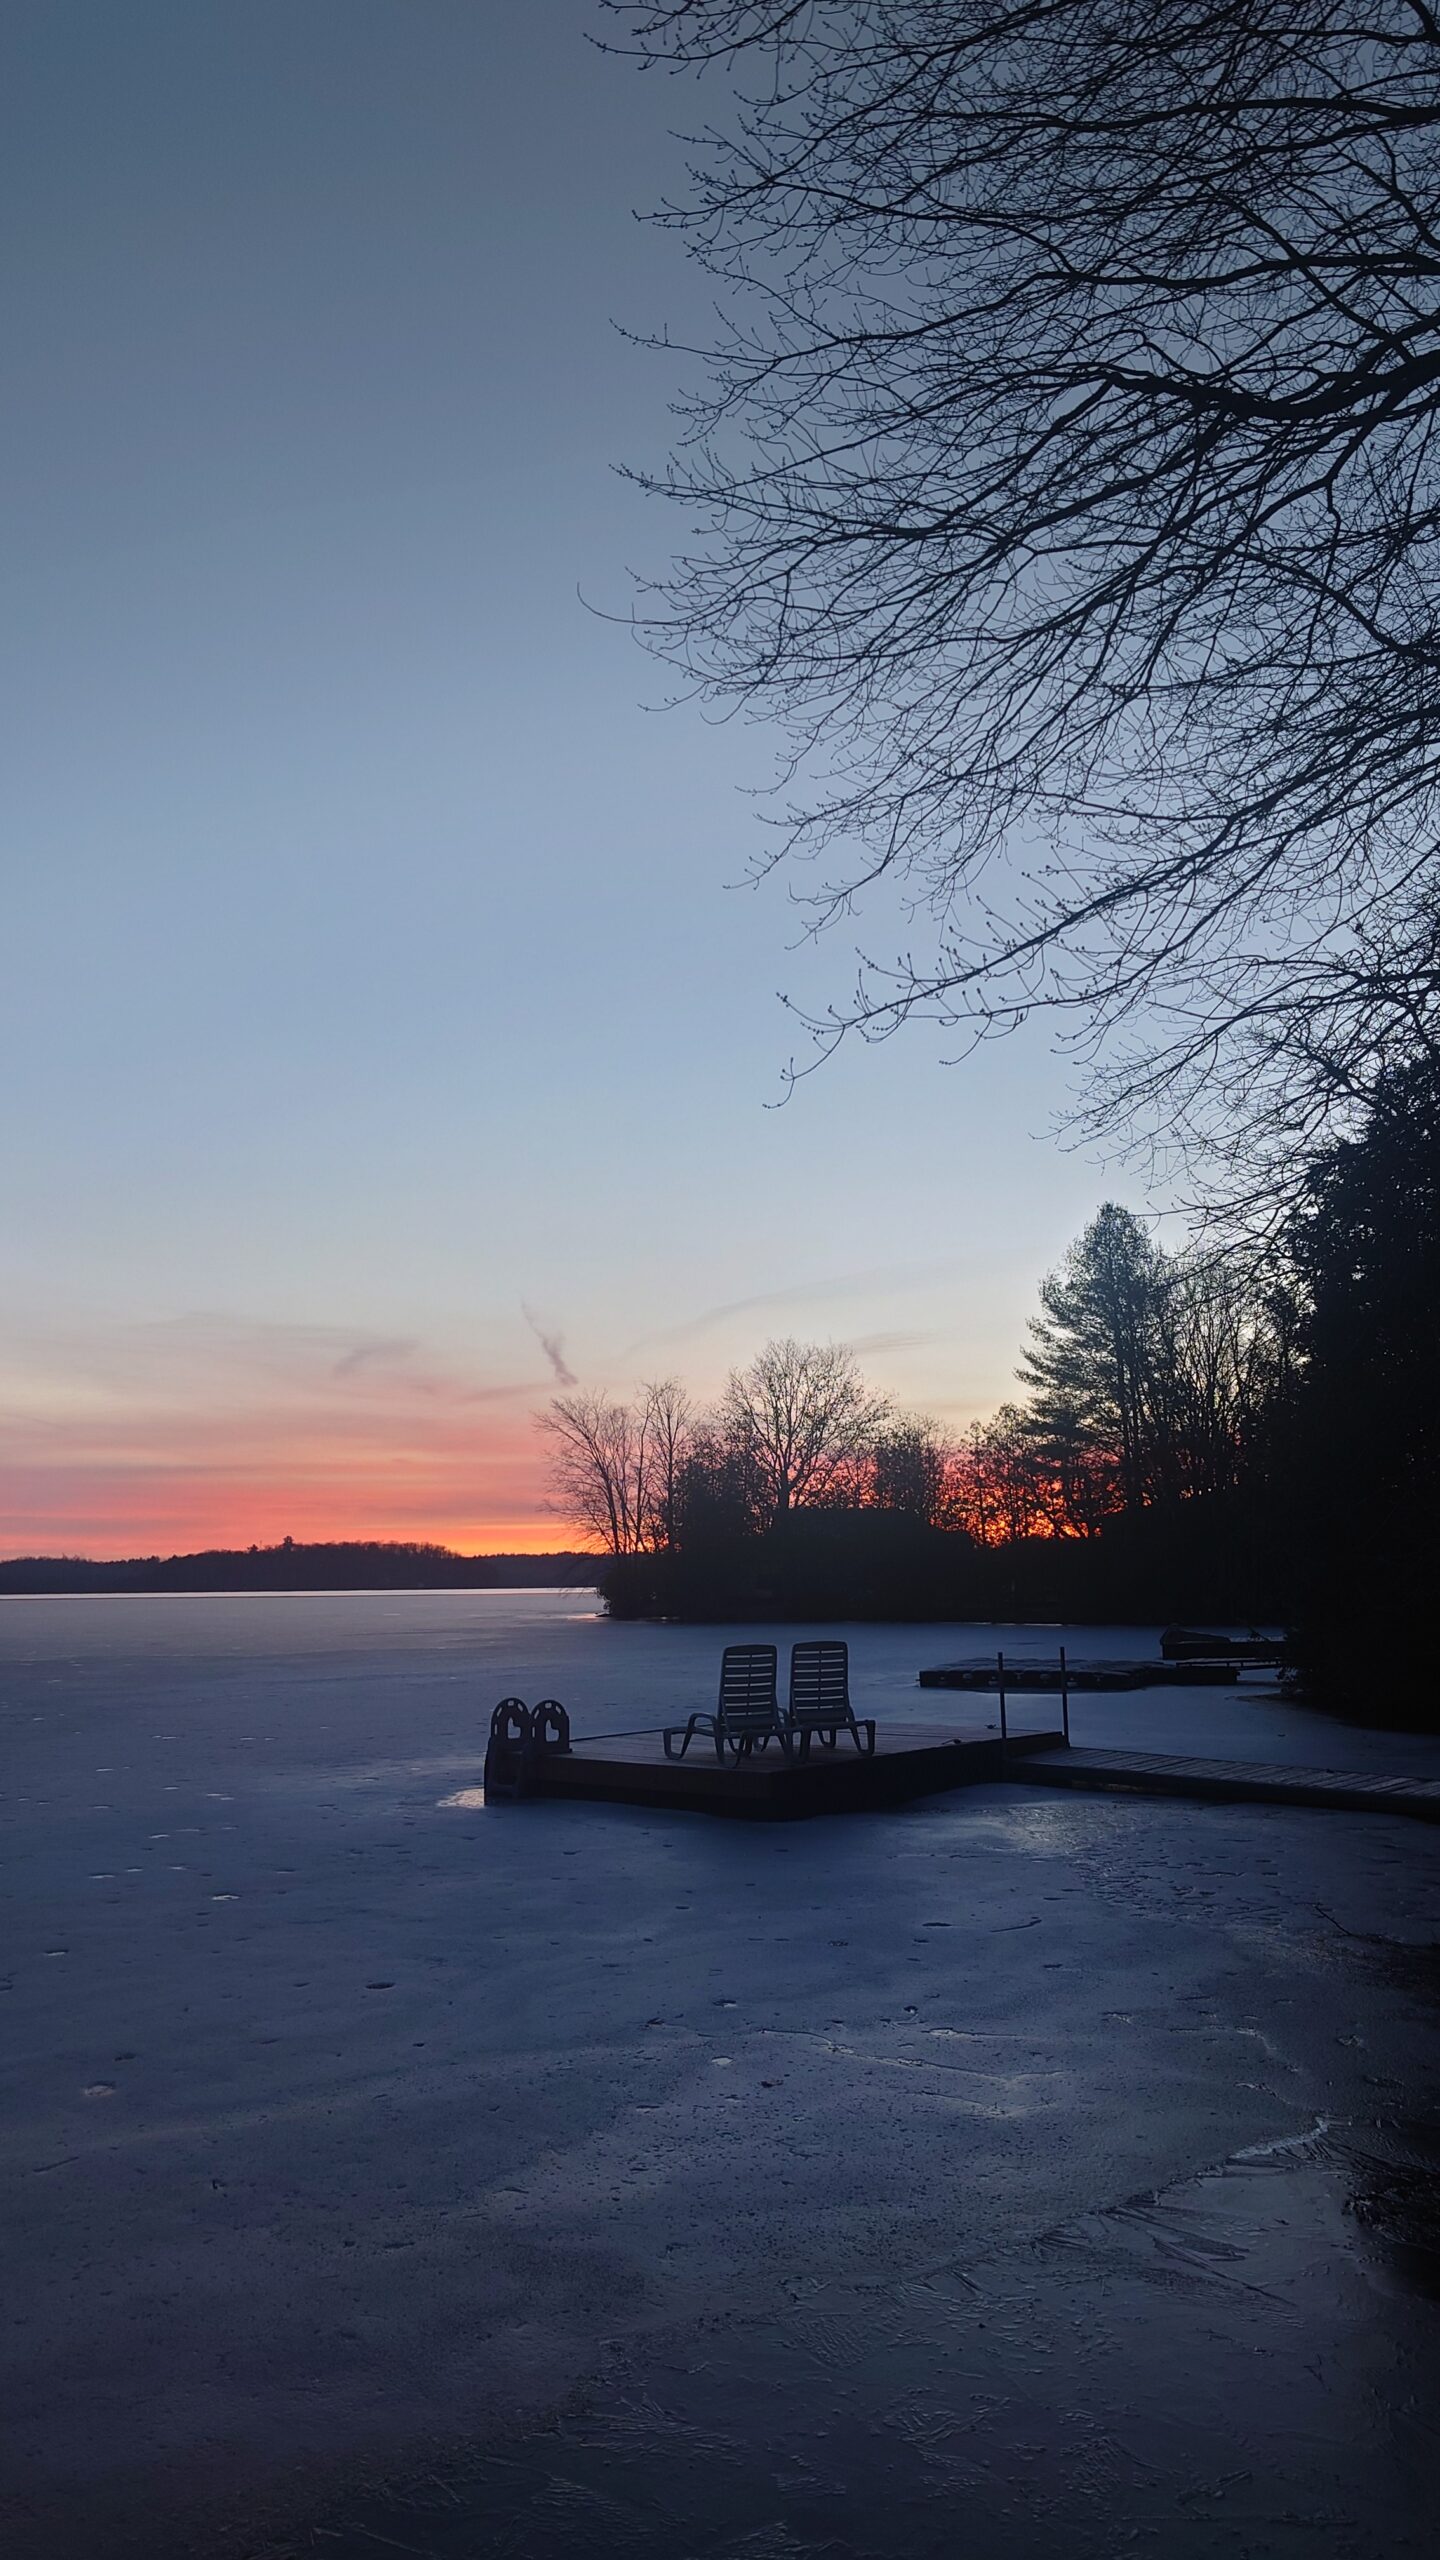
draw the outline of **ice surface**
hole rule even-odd
[[[1425,2547],[1418,2491],[1434,2453],[1437,1840],[1392,1817],[975,1791],[882,1814],[765,1828],[601,1806],[475,1804],[489,1705],[506,1690],[565,1698],[579,1731],[662,1720],[710,1688],[719,1632],[606,1626],[579,1595],[401,1595],[4,1603],[0,1614],[6,1781],[4,2487],[7,2551],[29,2557],[402,2548],[445,2554],[830,2554],[1291,2553],[1361,2560]],[[1434,1772],[1435,1744],[1348,1730],[1246,1689],[1085,1699],[1076,1739]],[[862,1711],[946,1721],[955,1701],[911,1686],[919,1665],[1032,1631],[851,1629]],[[1070,1632],[1075,1651],[1152,1650],[1153,1630]]]

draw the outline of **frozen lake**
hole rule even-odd
[[[420,2552],[879,2560],[955,2551],[957,2506],[983,2560],[1155,2552],[1371,2560],[1426,2547],[1440,2285],[1433,2206],[1440,2081],[1436,1835],[1395,1818],[976,1791],[867,1817],[758,1829],[617,1807],[478,1807],[474,1795],[493,1700],[558,1694],[581,1733],[652,1723],[707,1700],[725,1631],[607,1626],[585,1594],[471,1593],[0,1602],[5,1805],[3,2520],[17,2556]],[[1075,1739],[1440,1774],[1440,1743],[1325,1721],[1250,1685],[1077,1700]],[[859,1710],[946,1723],[989,1708],[913,1687],[921,1664],[983,1652],[1153,1653],[1153,1630],[848,1629]]]

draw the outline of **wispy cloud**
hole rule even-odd
[[[917,1347],[934,1341],[937,1337],[933,1331],[880,1331],[849,1338],[847,1347],[859,1358],[877,1356],[893,1351]]]
[[[528,1304],[522,1301],[522,1315],[549,1361],[556,1381],[561,1387],[572,1388],[580,1382],[567,1362],[564,1355],[564,1337],[558,1330],[546,1328]]]
[[[926,1264],[878,1266],[857,1272],[833,1275],[721,1303],[679,1323],[641,1337],[620,1356],[628,1359],[639,1351],[655,1345],[686,1341],[722,1326],[739,1316],[852,1299],[862,1299],[918,1288],[956,1277],[965,1266],[953,1258]]]
[[[414,1339],[381,1337],[358,1341],[334,1362],[332,1374],[337,1377],[353,1375],[367,1365],[392,1365],[406,1360],[417,1347]]]

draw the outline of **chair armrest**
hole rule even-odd
[[[706,1731],[715,1732],[715,1716],[711,1713],[699,1711],[690,1715],[684,1727],[677,1725],[663,1729],[662,1736],[664,1755],[667,1759],[684,1756],[691,1740],[697,1732]],[[680,1750],[678,1756],[671,1748],[672,1742],[677,1736],[680,1740]]]

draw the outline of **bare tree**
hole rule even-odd
[[[701,685],[786,723],[808,771],[778,843],[830,856],[820,921],[889,874],[922,924],[922,946],[863,970],[854,998],[811,1026],[823,1047],[851,1029],[881,1037],[918,1012],[985,1034],[1050,1007],[1078,1041],[1096,1128],[1163,1131],[1184,1149],[1238,1151],[1233,1184],[1284,1182],[1298,1143],[1366,1103],[1387,1060],[1440,1055],[1440,803],[1440,16],[1416,0],[985,0],[611,0],[623,50],[730,83],[730,101],[694,146],[687,199],[661,213],[718,281],[726,314],[664,487],[687,508],[696,532],[641,627]]]
[[[851,1353],[842,1345],[804,1345],[790,1339],[769,1343],[747,1369],[731,1372],[719,1411],[720,1431],[755,1472],[766,1516],[774,1522],[796,1508],[823,1503],[836,1480],[870,1447],[887,1414],[886,1403],[869,1392]]]
[[[637,1553],[641,1545],[645,1480],[644,1451],[638,1448],[635,1419],[628,1407],[593,1393],[579,1391],[553,1399],[539,1426],[552,1442],[555,1506],[611,1554]]]
[[[1290,1296],[1274,1285],[1262,1290],[1241,1266],[1208,1253],[1193,1251],[1167,1258],[1163,1294],[1158,1312],[1156,1420],[1168,1458],[1159,1483],[1164,1498],[1229,1497],[1254,1469],[1257,1451],[1265,1445],[1267,1418],[1290,1393],[1298,1367],[1294,1339],[1298,1313]]]
[[[580,1390],[554,1399],[539,1425],[552,1442],[555,1506],[613,1555],[665,1549],[675,1543],[679,1484],[690,1440],[691,1408],[685,1389],[674,1378],[645,1384],[631,1405]]]
[[[636,1505],[644,1545],[658,1552],[670,1550],[676,1545],[684,1471],[693,1439],[693,1413],[689,1395],[678,1380],[669,1378],[643,1386],[636,1436],[643,1452],[643,1485]]]

